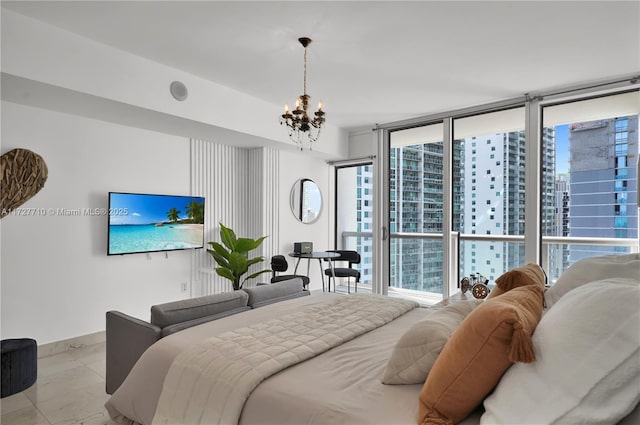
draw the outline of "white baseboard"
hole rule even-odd
[[[105,342],[106,340],[106,335],[105,331],[101,331],[95,333],[72,338],[41,345],[38,346],[38,358],[45,357],[69,351],[87,346]]]

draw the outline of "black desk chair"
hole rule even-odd
[[[278,282],[295,278],[301,278],[303,283],[303,289],[307,289],[310,282],[309,277],[304,275],[298,275],[294,274],[290,275],[278,275],[277,272],[286,272],[288,268],[288,263],[283,255],[274,255],[271,259],[271,264],[272,274],[271,283]]]
[[[357,251],[345,250],[328,250],[328,252],[335,252],[340,254],[340,257],[330,259],[333,264],[333,268],[328,268],[324,270],[324,274],[329,277],[329,283],[333,277],[334,289],[335,293],[336,286],[335,277],[348,278],[348,293],[350,293],[350,281],[352,277],[355,278],[355,292],[357,292],[357,283],[359,282],[361,275],[360,271],[354,268],[353,265],[361,263],[361,256]],[[334,265],[338,262],[348,262],[348,267],[337,267]],[[329,291],[330,289],[330,283],[329,285]]]

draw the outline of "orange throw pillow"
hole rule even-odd
[[[418,422],[423,425],[431,424],[450,425],[460,422],[482,403],[484,399],[495,387],[506,370],[515,362],[531,362],[536,360],[531,336],[541,318],[543,307],[543,282],[542,285],[529,285],[515,288],[500,296],[487,300],[471,312],[455,331],[437,359],[420,392]]]
[[[517,287],[532,285],[540,285],[544,288],[546,278],[546,274],[540,266],[534,263],[526,264],[528,265],[513,269],[503,274],[495,281],[496,285],[492,290],[487,298],[489,299],[502,294]]]

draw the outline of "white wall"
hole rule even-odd
[[[255,238],[262,236],[268,236],[259,248],[251,253],[251,258],[263,256],[266,261],[252,266],[247,276],[262,270],[268,270],[270,256],[279,252],[279,241],[278,218],[279,214],[278,151],[270,148],[260,148],[248,149],[201,140],[192,139],[191,144],[191,171],[192,193],[207,197],[207,205],[205,216],[205,242],[219,241],[220,222],[234,230],[237,236]],[[203,250],[193,254],[193,296],[213,294],[232,290],[232,285],[230,281],[215,274],[214,269],[217,266],[207,251]],[[272,274],[266,273],[245,282],[243,287],[251,287],[260,282],[268,282]]]
[[[280,253],[286,257],[289,263],[289,269],[287,273],[293,273],[296,260],[286,255],[292,251],[294,242],[313,242],[314,250],[319,251],[333,248],[333,239],[331,235],[330,226],[334,212],[333,190],[330,190],[331,174],[333,170],[322,160],[311,157],[307,151],[287,151],[281,150],[279,159],[280,169],[279,180],[280,184],[279,209],[280,213],[279,222],[280,236],[279,234]],[[317,183],[322,193],[323,203],[321,214],[316,222],[309,224],[304,224],[297,220],[291,210],[289,202],[289,194],[295,182],[301,178],[309,178]],[[312,260],[309,273],[311,290],[322,289],[321,271],[318,260]],[[301,260],[298,270],[298,274],[306,274],[307,268],[307,260]]]
[[[115,256],[106,256],[107,217],[49,215],[45,216],[14,216],[1,219],[1,338],[30,337],[43,344],[104,330],[104,314],[112,308],[145,319],[149,319],[149,307],[153,304],[187,297],[180,290],[180,283],[191,280],[191,252],[170,252],[167,259],[163,254]],[[45,159],[50,174],[43,189],[22,207],[29,208],[62,208],[107,207],[109,191],[120,191],[173,194],[189,194],[189,143],[187,139],[29,107],[2,101],[2,153],[18,147],[33,150]]]
[[[283,110],[281,104],[276,105],[175,68],[108,46],[3,8],[0,16],[2,33],[2,62],[3,92],[3,100],[47,106],[55,109],[62,107],[77,114],[102,119],[108,114],[113,121],[158,131],[208,140],[225,139],[225,143],[246,147],[269,146],[277,148],[290,145],[287,134],[277,121]],[[347,156],[346,134],[329,122],[323,128],[323,142],[316,147],[316,154],[339,158]],[[175,100],[170,96],[169,87],[174,79],[183,82],[188,88],[189,96],[183,103]],[[251,110],[251,119],[247,120],[247,110]]]
[[[348,137],[348,148],[349,158],[359,158],[376,155],[377,149],[377,136],[375,132],[370,129],[361,129],[356,131],[351,132]]]
[[[345,158],[348,145],[345,132],[329,125],[323,132],[323,139],[313,153],[290,150],[285,131],[271,117],[280,114],[280,108],[177,70],[100,44],[3,9],[2,18],[2,153],[20,146],[41,154],[49,166],[49,178],[43,190],[23,206],[34,208],[62,208],[107,207],[107,191],[189,194],[191,177],[189,137],[201,137],[216,142],[245,147],[270,146],[283,147],[279,161],[277,221],[280,253],[287,254],[295,241],[312,241],[317,250],[333,248],[331,228],[334,201],[329,196],[332,179],[328,165],[317,157]],[[180,290],[180,283],[203,280],[201,274],[193,273],[193,258],[189,252],[172,252],[166,260],[163,254],[151,254],[151,261],[143,254],[115,257],[106,257],[106,217],[10,216],[1,220],[1,337],[31,337],[44,344],[104,330],[104,313],[112,308],[147,320],[151,304],[187,297]],[[290,212],[288,195],[293,182],[302,177],[314,179],[323,192],[325,204],[320,220],[310,225],[299,223]],[[168,84],[177,77],[189,86],[189,101],[175,102],[168,96]],[[239,119],[249,103],[264,119],[257,123]],[[311,266],[312,289],[321,289],[320,271],[317,262]]]
[[[191,268],[196,255],[189,252],[168,252],[168,259],[161,253],[118,256],[106,256],[107,217],[47,215],[43,216],[7,216],[1,220],[1,338],[30,337],[44,344],[104,330],[104,313],[113,309],[147,320],[151,305],[187,297],[180,289],[180,282],[198,283],[203,277]],[[187,139],[2,101],[2,154],[18,147],[33,150],[45,159],[50,172],[45,187],[22,207],[50,209],[107,208],[107,192],[117,191],[177,194],[189,194],[193,171],[190,164],[190,145]],[[334,206],[332,195],[332,168],[323,160],[312,157],[307,151],[277,151],[278,175],[278,198],[273,211],[279,226],[278,243],[274,250],[286,256],[290,264],[289,274],[294,272],[295,260],[287,256],[296,241],[312,241],[316,250],[333,249],[332,226]],[[323,196],[323,208],[319,220],[312,224],[302,224],[294,217],[289,204],[289,192],[298,178],[310,178],[318,184]],[[311,290],[323,288],[318,261],[312,261],[310,269]],[[306,274],[306,260],[302,260],[298,273]],[[242,198],[234,201],[242,203],[247,194],[240,194]]]

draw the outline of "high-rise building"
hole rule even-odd
[[[443,252],[441,239],[443,214],[443,142],[437,142],[391,148],[390,156],[390,229],[392,233],[405,233],[404,238],[391,238],[390,251],[390,286],[427,292],[442,293]],[[454,174],[459,176],[461,172],[462,149],[457,143],[453,148]],[[408,234],[412,233],[435,234],[435,239],[411,238]],[[459,208],[454,213],[452,219],[455,226],[459,226],[461,219],[461,212]],[[454,192],[459,193],[460,189],[455,187]]]
[[[443,197],[442,193],[443,147],[441,142],[421,144],[392,148],[390,155],[390,227],[391,233],[442,233],[442,209]],[[390,286],[422,291],[442,293],[442,241],[413,238],[392,238],[390,250],[391,260]]]
[[[356,215],[357,219],[356,230],[359,232],[371,232],[373,225],[373,174],[371,165],[362,165],[356,167],[356,182],[357,186],[356,193]],[[355,246],[344,247],[347,249],[351,249],[355,250],[361,254],[361,263],[357,266],[361,273],[361,282],[370,284],[373,271],[373,266],[372,259],[373,255],[372,248],[372,237],[355,237]]]
[[[551,236],[556,235],[555,230],[558,222],[557,211],[557,182],[556,145],[556,141],[555,128],[550,128],[546,127],[542,129],[542,143],[541,162],[542,170],[541,193],[541,200],[542,206],[541,215],[543,236]]]
[[[555,187],[555,222],[553,227],[545,229],[545,235],[568,237],[570,232],[569,221],[569,174],[558,174],[556,178]],[[550,279],[554,279],[569,267],[569,253],[568,246],[564,244],[551,244],[549,248],[549,259],[548,274]]]
[[[390,286],[436,293],[442,292],[442,226],[443,196],[443,144],[439,142],[391,148],[390,156],[390,233],[403,233],[402,237],[391,238],[390,253]],[[467,234],[524,235],[525,216],[524,205],[525,183],[525,132],[519,131],[457,140],[453,146],[453,194],[454,200],[453,229]],[[461,248],[461,273],[465,275],[480,273],[493,280],[505,271],[524,264],[524,247],[522,243],[493,242],[493,243],[464,243]],[[553,129],[545,129],[543,136],[543,154],[546,162],[543,177],[543,220],[555,226],[555,145]],[[364,170],[358,177],[358,231],[371,230],[372,217],[366,206],[371,205],[372,181],[365,178]],[[411,233],[437,234],[435,239],[411,238]],[[362,245],[370,250],[370,240]]]
[[[575,123],[571,124],[569,144],[570,154],[570,190],[569,217],[570,237],[630,238],[638,238],[637,186],[638,182],[636,163],[638,156],[638,115],[617,118]],[[570,264],[582,258],[615,253],[619,251],[626,252],[626,248],[570,245]]]
[[[525,139],[524,132],[509,132],[469,138],[464,141],[465,149],[463,169],[465,180],[470,180],[470,184],[466,182],[462,203],[465,213],[461,228],[462,233],[488,235],[523,234],[524,227],[525,161]],[[524,252],[522,244],[496,241],[491,243],[483,242],[463,243],[461,266],[463,276],[480,273],[492,281],[510,267],[521,265],[524,259]]]
[[[541,215],[543,236],[602,238],[638,238],[638,180],[636,163],[638,156],[638,115],[569,124],[569,173],[556,174],[556,128],[543,128],[541,154],[542,173],[541,186]],[[411,233],[442,234],[443,187],[443,143],[427,143],[392,148],[390,154],[390,232],[403,235],[391,238],[390,286],[438,293],[442,292],[442,241],[438,238],[412,238]],[[516,131],[467,138],[455,141],[453,148],[453,230],[466,234],[489,235],[523,235],[527,217],[524,209],[526,150],[524,131]],[[524,264],[524,243],[504,242],[466,241],[460,247],[461,276],[481,273],[492,281],[505,271]],[[547,248],[549,278],[557,277],[573,263],[583,257],[628,251],[625,247],[549,244]],[[364,167],[358,175],[358,230],[366,232],[372,229],[372,183],[370,167]],[[371,274],[371,239],[358,239],[358,250],[364,255],[362,269]],[[564,149],[564,142],[559,142],[558,149]]]

